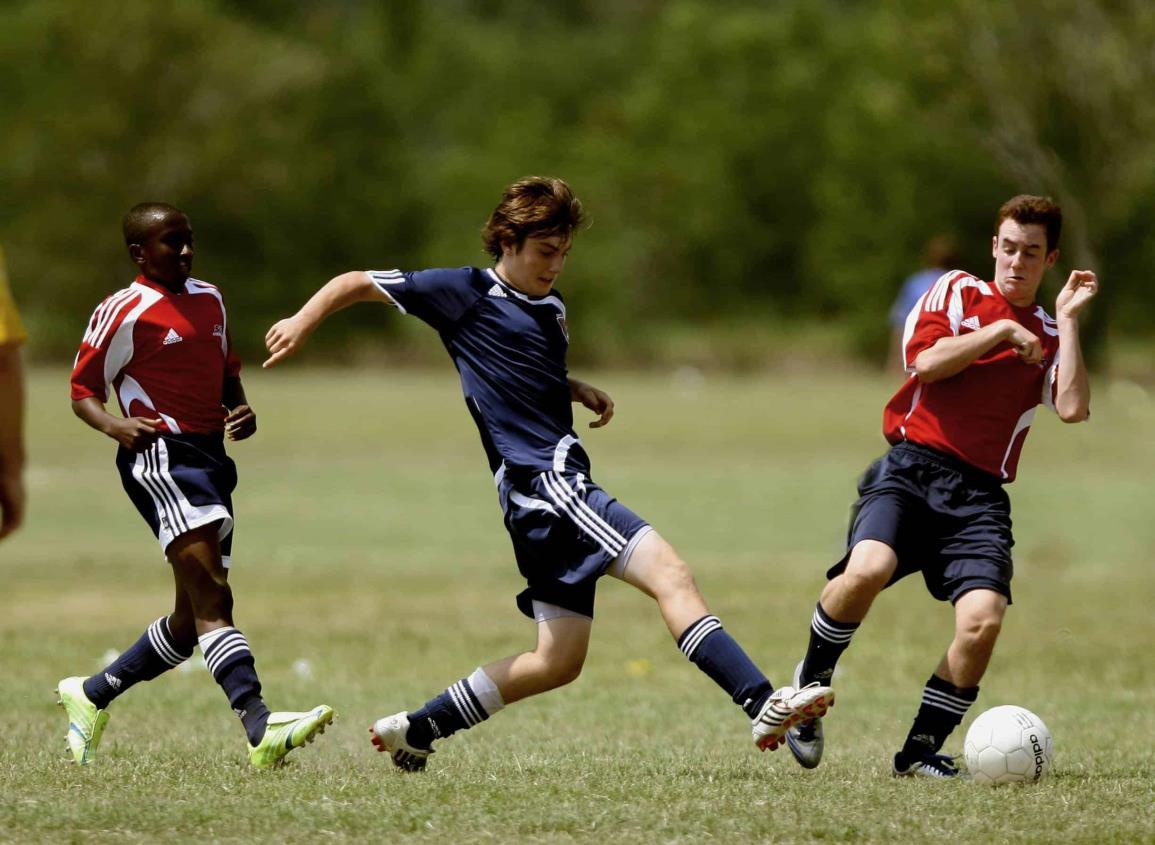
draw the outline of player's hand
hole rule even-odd
[[[0,473],[0,541],[21,526],[23,521],[26,497],[22,474],[18,472]]]
[[[1008,328],[1007,342],[1012,345],[1021,360],[1029,364],[1040,364],[1043,359],[1043,352],[1041,343],[1038,337],[1020,324],[1013,320],[1007,320]]]
[[[571,398],[590,410],[599,415],[599,419],[589,423],[589,428],[597,428],[605,426],[612,418],[614,414],[614,402],[608,394],[588,384],[575,380],[571,380]]]
[[[1056,317],[1064,319],[1073,319],[1078,317],[1088,303],[1098,292],[1098,283],[1096,274],[1091,271],[1075,270],[1070,275],[1069,279],[1056,298]]]
[[[241,441],[253,435],[257,429],[256,415],[248,404],[236,405],[225,417],[225,436],[232,441]]]
[[[158,428],[164,422],[160,419],[148,419],[139,417],[130,418],[117,420],[109,435],[128,450],[137,453],[145,451],[153,445],[160,435]]]
[[[263,364],[263,368],[269,368],[297,352],[303,346],[311,331],[296,318],[292,317],[279,321],[270,328],[265,337],[266,346],[271,355]]]

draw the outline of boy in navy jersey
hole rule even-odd
[[[256,431],[256,417],[248,406],[239,375],[240,363],[231,347],[223,299],[218,288],[190,277],[194,241],[188,218],[176,208],[159,202],[134,206],[123,219],[124,239],[140,273],[130,286],[108,297],[94,312],[77,356],[71,380],[73,411],[90,426],[118,442],[117,462],[123,487],[156,536],[171,567],[176,591],[173,613],[155,620],[137,642],[97,675],[62,679],[57,692],[70,720],[67,741],[76,763],[87,764],[99,746],[112,701],[134,684],[154,678],[187,660],[199,643],[207,665],[246,729],[252,765],[263,769],[279,764],[288,752],[310,740],[333,720],[333,710],[324,704],[306,712],[270,713],[263,701],[251,651],[243,634],[233,626],[231,591],[227,581],[233,532],[231,495],[236,483],[235,463],[225,454],[223,439],[244,440]],[[124,418],[106,412],[109,384],[115,390]]]
[[[1013,480],[1025,436],[1039,403],[1055,411],[1064,422],[1080,422],[1089,416],[1089,383],[1080,348],[1079,316],[1099,288],[1094,272],[1074,271],[1057,298],[1054,320],[1034,301],[1045,272],[1057,259],[1062,212],[1049,199],[1023,195],[1007,201],[998,213],[993,241],[994,281],[989,283],[957,270],[945,273],[918,301],[907,318],[901,346],[908,378],[884,410],[884,433],[892,448],[862,476],[845,557],[831,570],[812,619],[809,649],[795,672],[795,680],[829,683],[838,660],[881,589],[918,570],[932,595],[955,606],[956,631],[952,643],[925,686],[919,711],[892,768],[896,776],[954,777],[953,759],[938,752],[976,698],[1010,599],[1012,537],[1009,500],[1003,486]],[[805,720],[788,730],[787,743],[803,767],[817,767],[824,747],[821,720]]]
[[[379,719],[371,728],[372,742],[402,770],[423,770],[434,741],[478,724],[508,704],[572,682],[581,670],[588,648],[597,578],[608,572],[655,598],[666,625],[684,654],[721,686],[752,720],[755,745],[774,750],[795,721],[823,714],[834,699],[829,689],[820,685],[776,690],[705,606],[687,565],[649,525],[592,481],[589,458],[573,429],[572,402],[579,402],[600,416],[593,429],[610,421],[614,404],[604,392],[569,377],[565,361],[569,340],[564,301],[553,288],[582,219],[581,205],[564,181],[534,177],[509,186],[482,236],[495,267],[346,273],[328,282],[296,315],[273,326],[266,337],[270,366],[295,353],[326,316],[358,301],[379,301],[420,318],[438,331],[459,372],[467,406],[479,430],[520,571],[528,586],[517,598],[519,609],[538,623],[536,648],[481,667],[418,709]]]

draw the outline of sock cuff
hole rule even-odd
[[[478,698],[471,689],[467,679],[462,679],[449,687],[446,691],[454,707],[464,722],[466,727],[473,727],[487,719],[489,715]]]
[[[861,623],[840,622],[829,616],[818,602],[812,617],[811,628],[819,637],[830,642],[843,645],[847,644]]]
[[[711,634],[722,629],[722,625],[717,616],[707,615],[692,623],[680,636],[677,641],[677,645],[687,658],[693,660],[696,653],[704,640]]]
[[[207,667],[215,678],[219,679],[226,670],[240,662],[254,662],[246,637],[237,629],[231,626],[214,630],[198,638],[200,643]]]
[[[503,709],[505,704],[499,689],[483,668],[479,667],[465,681],[466,685],[471,689],[487,714],[491,716]]]
[[[193,649],[189,649],[187,653],[183,652],[172,637],[168,622],[168,616],[159,618],[149,625],[146,632],[151,647],[168,666],[175,667],[192,656]]]
[[[979,687],[959,688],[935,675],[929,679],[923,691],[922,704],[942,710],[960,717],[965,715],[967,711],[977,698],[979,691]]]

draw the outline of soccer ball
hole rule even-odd
[[[1042,779],[1049,769],[1053,755],[1052,736],[1042,720],[1028,709],[1011,705],[1004,705],[989,709],[978,716],[971,725],[965,737],[964,750],[967,766],[974,782],[989,785],[1020,782],[1036,782]]]

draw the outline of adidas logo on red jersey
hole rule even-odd
[[[162,342],[163,345],[169,345],[181,342],[184,340],[180,335],[176,333],[174,329],[170,328],[167,334],[164,338]]]
[[[981,326],[979,318],[976,316],[966,317],[961,323],[961,326],[973,330],[978,330]]]

